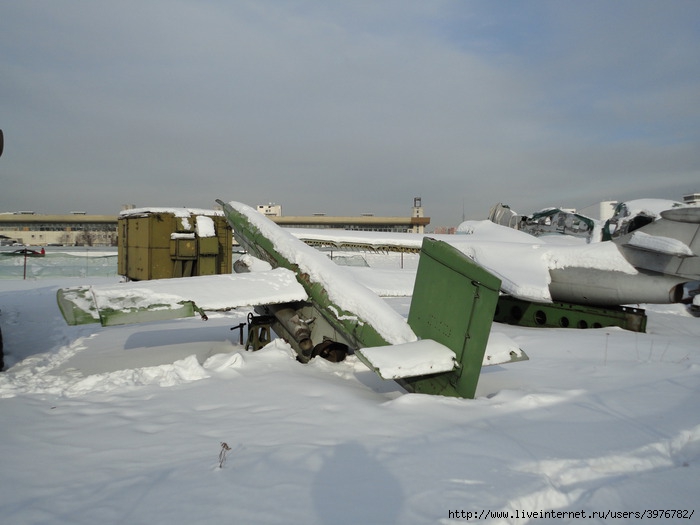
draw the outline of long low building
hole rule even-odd
[[[15,213],[0,213],[0,244],[7,245],[17,244],[35,246],[61,245],[66,246],[117,246],[117,215],[89,215],[79,212],[62,215],[48,215],[31,212],[17,212]],[[323,215],[303,216],[267,216],[282,227],[309,228],[336,228],[345,230],[423,233],[430,222],[430,217],[422,217],[422,211],[410,217],[383,217],[371,215],[336,217]]]
[[[271,203],[267,205],[258,205],[256,209],[282,227],[305,228],[331,228],[355,231],[370,231],[416,233],[423,234],[431,219],[424,216],[421,197],[414,197],[411,216],[407,217],[395,216],[388,217],[376,216],[374,214],[366,213],[359,216],[330,216],[323,213],[317,213],[310,216],[284,216],[280,205]]]
[[[16,213],[0,213],[0,238],[5,245],[16,244],[42,246],[53,245],[76,246],[117,246],[117,215],[89,215],[79,212],[52,215],[48,214],[39,214],[32,212],[18,212]]]
[[[424,229],[430,222],[430,218],[426,217],[380,217],[367,215],[358,217],[348,216],[333,216],[318,215],[314,216],[274,216],[268,217],[282,227],[307,228],[333,228],[345,230],[424,233]]]

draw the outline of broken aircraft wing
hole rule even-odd
[[[62,313],[68,324],[100,323],[104,326],[152,321],[194,316],[195,312],[212,311],[224,311],[239,307],[267,304],[277,304],[308,299],[307,295],[292,271],[280,268],[274,270],[242,274],[203,276],[120,283],[113,285],[72,287],[58,290],[58,303]]]

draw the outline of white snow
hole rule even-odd
[[[354,267],[345,267],[347,272],[351,274],[360,282],[376,294],[382,297],[390,297],[411,296],[416,276],[415,268],[401,271],[397,269]]]
[[[164,307],[174,308],[183,301],[194,301],[196,305],[205,310],[225,310],[243,306],[252,306],[260,304],[275,304],[285,302],[306,300],[307,295],[291,271],[281,268],[253,273],[199,276],[184,279],[174,278],[91,286],[91,291],[100,309],[125,310],[156,304],[160,304]]]
[[[700,481],[700,322],[679,305],[649,307],[648,334],[639,334],[617,329],[533,329],[494,325],[492,340],[506,335],[529,355],[529,361],[483,369],[474,401],[406,393],[393,382],[380,380],[353,356],[338,365],[316,359],[306,366],[297,362],[290,348],[278,339],[260,352],[245,352],[233,327],[245,321],[247,310],[211,314],[207,323],[196,318],[105,328],[97,324],[67,327],[58,311],[55,296],[57,288],[84,285],[118,287],[118,277],[24,279],[0,278],[0,316],[8,370],[0,375],[0,514],[4,523],[74,525],[232,523],[261,524],[442,524],[474,522],[453,512],[506,512],[508,518],[480,518],[482,524],[555,523],[555,519],[523,518],[523,512],[586,512],[586,518],[557,520],[566,523],[636,523],[641,520],[591,518],[591,512],[693,511],[692,519],[664,521],[689,524],[698,521]],[[403,316],[408,312],[409,298],[395,297],[386,301]],[[222,441],[230,447],[223,468],[218,468]]]
[[[197,235],[201,238],[216,237],[215,225],[212,218],[204,215],[198,215],[196,218],[196,231]]]
[[[551,281],[549,270],[567,267],[594,268],[631,274],[637,273],[636,269],[624,258],[614,243],[586,243],[584,239],[561,235],[535,237],[526,233],[486,221],[465,221],[459,226],[457,235],[431,235],[434,239],[446,241],[503,281],[501,287],[504,292],[520,298],[543,302],[551,302],[549,285]],[[297,237],[319,241],[334,240],[350,244],[380,247],[385,246],[420,247],[424,236],[415,234],[368,232],[346,232],[339,230],[299,230],[292,230]],[[382,295],[401,295],[400,290],[383,289],[377,281],[371,283],[370,287]],[[353,268],[353,273],[360,276],[363,269]]]
[[[518,358],[522,357],[522,350],[512,339],[502,332],[498,332],[498,324],[491,332],[487,344],[483,360],[483,366],[487,366],[496,364],[507,363],[514,357]]]
[[[421,340],[413,342],[389,346],[363,348],[360,352],[382,378],[387,379],[405,378],[450,371],[455,367],[455,354],[452,350],[441,344],[431,340]]]
[[[639,231],[634,231],[625,244],[645,250],[672,255],[683,257],[690,257],[695,255],[685,243],[676,239],[660,236],[652,235]]]
[[[360,243],[379,248],[388,245],[393,245],[396,241],[398,234],[387,232],[354,231],[328,228],[324,229],[302,228],[285,228],[286,231],[298,238],[304,240],[329,241],[340,244],[355,244]],[[402,233],[398,235],[403,245],[417,250],[421,247],[424,235],[406,233]]]

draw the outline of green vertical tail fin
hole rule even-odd
[[[497,303],[501,281],[449,244],[426,237],[423,242],[408,320],[409,325],[421,339],[432,339],[450,348],[456,355],[457,367],[451,371],[433,375],[401,379],[401,384],[410,391],[470,398],[474,397]]]

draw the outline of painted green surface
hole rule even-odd
[[[459,367],[453,371],[437,375],[406,379],[400,381],[406,388],[416,392],[473,398],[475,393],[499,293],[500,280],[476,264],[458,250],[443,242],[424,238],[408,321],[410,326],[419,337],[432,339],[446,346],[455,352]]]
[[[498,322],[521,326],[549,328],[601,328],[615,326],[628,330],[642,333],[646,331],[647,318],[644,309],[622,306],[599,307],[566,303],[535,303],[508,296],[502,296],[499,301],[494,320]]]
[[[86,324],[99,323],[100,319],[97,307],[89,285],[79,287],[59,289],[57,293],[57,300],[59,308],[68,325],[72,326]]]
[[[189,317],[193,317],[197,307],[192,301],[183,301],[177,304],[163,304],[151,303],[146,306],[133,306],[134,297],[120,298],[110,298],[110,307],[98,308],[92,290],[88,285],[80,287],[59,289],[57,293],[57,301],[61,312],[68,325],[77,325],[99,323],[103,326],[109,326],[158,321]]]
[[[163,305],[153,304],[146,307],[134,308],[122,310],[120,309],[104,309],[100,310],[101,321],[103,326],[111,326],[138,323],[159,321],[189,317],[194,317],[194,304],[190,301],[184,301],[180,304],[176,305]]]

